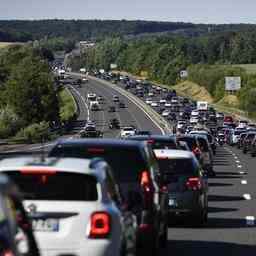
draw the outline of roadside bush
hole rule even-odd
[[[41,142],[43,138],[43,140],[48,140],[50,137],[49,125],[48,122],[42,121],[44,122],[33,124],[22,129],[17,133],[14,139],[15,140],[23,140],[29,143],[32,143]]]

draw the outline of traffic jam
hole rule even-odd
[[[233,116],[216,111],[214,107],[203,101],[196,101],[177,95],[176,91],[153,84],[145,80],[136,80],[135,78],[118,74],[93,72],[93,76],[111,83],[115,86],[123,89],[142,101],[168,123],[171,132],[163,134],[156,134],[149,129],[144,131],[133,124],[122,126],[118,117],[113,117],[112,112],[129,107],[115,94],[107,108],[109,118],[106,127],[110,130],[118,131],[118,138],[106,138],[103,131],[97,129],[94,119],[87,119],[86,123],[75,138],[61,139],[57,141],[50,151],[39,156],[30,155],[15,157],[5,157],[0,160],[0,255],[5,256],[28,255],[63,256],[93,255],[97,256],[150,255],[167,255],[168,232],[176,221],[183,222],[196,229],[206,227],[208,222],[208,208],[209,180],[216,176],[214,160],[219,149],[224,147],[235,147],[252,158],[256,156],[256,126],[248,120],[239,120]],[[89,91],[85,96],[90,112],[99,112],[106,100],[104,94],[99,95]],[[84,78],[80,84],[73,83],[76,88],[86,87],[90,80]]]

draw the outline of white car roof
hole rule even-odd
[[[105,179],[105,172],[101,170],[94,169],[89,166],[93,161],[93,160],[73,158],[45,158],[43,162],[41,158],[31,157],[16,157],[14,158],[7,158],[0,161],[0,172],[6,171],[10,171],[29,170],[33,171],[39,169],[43,171],[54,171],[58,172],[59,171],[64,172],[85,174],[94,176],[97,180],[101,180]]]
[[[157,158],[164,158],[173,159],[194,158],[194,155],[189,151],[180,150],[164,149],[155,149],[154,152]]]

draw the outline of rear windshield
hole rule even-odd
[[[149,140],[149,142],[151,145],[153,149],[176,149],[178,148],[175,142],[173,141],[156,141],[152,142],[152,145],[150,142]]]
[[[96,201],[98,198],[96,183],[97,183],[95,178],[91,176],[77,173],[58,172],[55,174],[48,175],[42,174],[23,174],[17,171],[11,171],[6,173],[18,186],[22,192],[25,199],[30,200],[45,200],[68,201]]]
[[[197,147],[197,144],[195,138],[184,137],[182,138],[177,139],[180,141],[185,141],[190,149],[191,150],[196,147]]]
[[[196,163],[193,159],[189,159],[184,158],[180,159],[157,159],[161,173],[168,175],[166,176],[179,175],[195,175],[198,169],[197,167],[198,167]]]
[[[89,159],[97,157],[102,157],[111,166],[114,173],[116,179],[121,182],[134,182],[139,180],[139,173],[148,168],[139,149],[137,148],[104,147],[99,147],[95,146],[89,147],[83,146],[85,147],[69,147],[55,148],[50,154],[51,156],[64,157],[70,157],[85,158]]]

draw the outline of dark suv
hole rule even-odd
[[[84,139],[70,140],[61,141],[53,148],[49,154],[52,157],[74,157],[90,159],[96,157],[100,157],[107,161],[112,168],[116,180],[120,185],[126,206],[137,218],[137,230],[136,245],[137,255],[156,255],[159,247],[166,244],[167,238],[167,227],[168,200],[166,191],[160,189],[163,183],[157,162],[152,149],[146,142],[128,141],[113,139]]]

